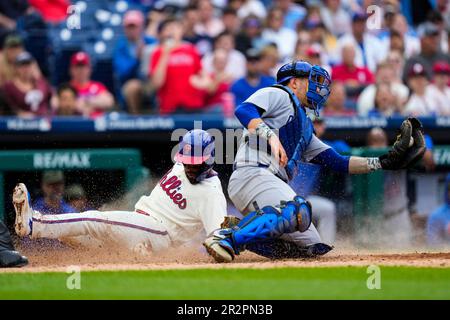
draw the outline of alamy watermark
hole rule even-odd
[[[78,266],[70,266],[66,268],[66,273],[70,275],[66,278],[66,288],[69,290],[81,290],[81,268]]]
[[[375,265],[371,265],[367,267],[366,273],[370,275],[367,279],[366,284],[367,288],[370,290],[380,290],[381,288],[381,270],[379,266]]]

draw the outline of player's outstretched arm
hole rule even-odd
[[[381,169],[386,170],[397,170],[410,168],[416,164],[421,159],[426,151],[422,123],[416,118],[410,118],[404,120],[400,128],[400,132],[395,143],[387,153],[377,158],[369,158],[352,156],[349,160],[349,174],[362,174]]]

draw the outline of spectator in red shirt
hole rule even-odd
[[[334,81],[342,81],[345,85],[348,96],[352,98],[356,98],[357,96],[366,85],[374,83],[374,76],[367,67],[360,67],[356,66],[355,61],[355,56],[356,52],[353,44],[348,44],[343,46],[342,51],[342,64],[334,66],[332,69],[332,76]]]
[[[202,69],[200,56],[195,46],[189,43],[182,42],[183,31],[181,22],[175,19],[167,19],[160,24],[158,31],[160,43],[152,53],[149,74],[151,86],[156,90],[161,114],[167,114],[177,112],[196,112],[201,111],[204,107],[205,91],[197,88],[192,85],[191,80],[193,76],[201,74]]]
[[[52,1],[44,0],[28,0],[29,4],[37,10],[41,14],[45,21],[53,23],[58,23],[64,21],[67,16],[68,12],[68,8],[70,4],[70,0],[50,0]]]
[[[33,68],[34,59],[29,52],[23,52],[18,54],[15,60],[15,74],[12,80],[6,82],[3,86],[4,97],[9,107],[13,113],[21,117],[45,116],[49,114],[50,109],[49,109],[51,94],[51,88],[45,79],[41,77],[37,78]]]
[[[70,70],[71,81],[70,82],[71,86],[75,88],[78,94],[78,98],[80,101],[80,108],[85,116],[95,117],[101,115],[106,110],[111,109],[114,105],[114,99],[112,95],[102,83],[90,79],[92,73],[89,55],[84,52],[77,52],[71,57]]]

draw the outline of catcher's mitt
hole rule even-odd
[[[394,144],[387,154],[385,154],[379,157],[381,166],[384,170],[395,170],[411,168],[413,166],[421,159],[426,151],[422,124],[417,118],[411,117],[403,121],[399,131],[400,131]],[[413,142],[411,146],[411,142]]]

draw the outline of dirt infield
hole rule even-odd
[[[376,265],[431,267],[439,267],[450,268],[450,251],[442,252],[420,252],[416,251],[388,252],[337,248],[325,256],[318,258],[272,261],[248,252],[244,253],[237,257],[234,263],[226,264],[215,264],[200,246],[198,249],[184,248],[172,249],[162,254],[153,254],[145,256],[121,250],[116,250],[109,248],[101,248],[89,249],[77,247],[73,248],[56,243],[38,243],[34,242],[20,247],[21,252],[29,258],[30,262],[29,266],[21,269],[0,269],[0,272],[46,272],[55,271],[66,272],[69,266],[77,266],[86,271],[105,270],[151,270],[174,269],[209,268],[268,268],[291,267],[359,266]]]

